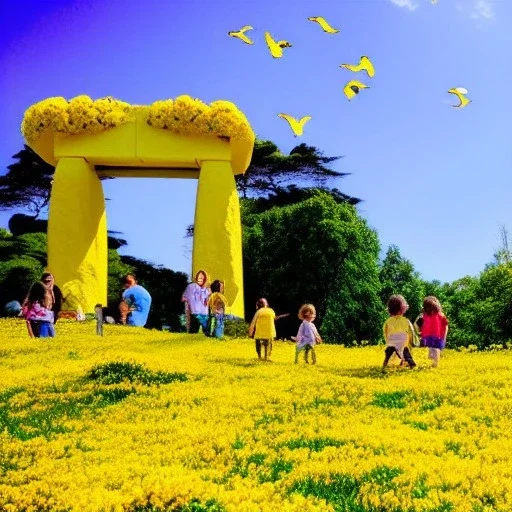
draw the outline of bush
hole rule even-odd
[[[224,336],[232,338],[247,338],[248,336],[249,324],[243,320],[225,320]]]
[[[88,373],[87,377],[92,380],[95,380],[103,384],[119,384],[126,380],[130,382],[136,381],[145,385],[156,384],[167,384],[176,381],[184,382],[188,380],[186,374],[180,373],[172,373],[159,371],[153,372],[140,363],[134,363],[118,361],[114,361],[94,366]]]

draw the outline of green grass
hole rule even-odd
[[[47,397],[39,401],[31,391],[33,398],[21,406],[12,404],[11,400],[21,393],[27,391],[23,388],[9,388],[0,395],[0,431],[6,431],[12,436],[24,441],[41,436],[47,438],[55,434],[65,433],[72,431],[63,424],[66,419],[80,418],[85,411],[94,412],[99,409],[107,407],[118,403],[131,394],[135,393],[135,389],[115,388],[99,388],[78,396],[66,396],[70,386],[59,388],[53,387],[37,391],[37,395],[42,392]]]

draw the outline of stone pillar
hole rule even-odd
[[[57,165],[50,200],[48,228],[48,270],[54,274],[56,284],[61,288],[65,300],[62,310],[75,310],[80,306],[85,313],[93,312],[96,304],[107,304],[107,260],[108,262],[106,213],[102,185],[92,166],[84,158],[61,158]]]
[[[203,269],[207,272],[211,281],[215,279],[223,280],[225,284],[225,295],[228,301],[227,312],[240,317],[244,318],[244,306],[241,227],[239,199],[231,166],[230,161],[202,161],[198,182],[194,228],[193,259],[193,278],[198,270]]]

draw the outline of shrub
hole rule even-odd
[[[144,385],[157,384],[167,384],[176,381],[184,382],[188,380],[186,374],[165,372],[160,371],[154,372],[148,369],[143,364],[118,361],[114,361],[94,366],[87,374],[87,378],[98,381],[103,384],[117,384],[127,380],[131,382],[139,382]]]

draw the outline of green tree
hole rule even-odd
[[[290,312],[294,320],[301,304],[311,302],[317,307],[317,322],[325,339],[340,343],[344,343],[366,339],[377,339],[380,327],[382,309],[379,298],[378,265],[378,255],[379,247],[376,235],[357,214],[354,207],[345,203],[338,203],[328,194],[318,191],[313,197],[291,205],[273,208],[261,213],[250,213],[250,203],[244,202],[242,210],[244,257],[244,281],[248,318],[252,313],[248,305],[254,304],[257,298],[263,296],[267,297],[273,307],[281,312]],[[286,327],[293,330],[297,324],[296,320]]]
[[[118,309],[121,299],[123,280],[126,275],[134,271],[132,266],[122,261],[122,258],[115,249],[108,249],[108,272],[107,305],[110,310],[111,315],[116,319],[118,315]]]
[[[509,239],[509,234],[507,229],[505,225],[500,225],[500,234],[501,244],[499,248],[495,251],[494,255],[494,260],[490,265],[497,265],[508,264],[512,262],[512,252],[511,245]]]
[[[389,297],[394,294],[402,294],[409,304],[409,309],[406,315],[413,322],[422,309],[422,303],[425,293],[425,287],[423,282],[420,278],[419,273],[415,271],[412,262],[402,257],[397,246],[391,245],[388,249],[379,271],[379,277],[381,285],[380,297],[383,305],[386,306]]]
[[[3,314],[3,308],[7,302],[15,300],[21,303],[24,299],[32,283],[40,278],[45,267],[37,260],[27,256],[11,258],[6,261],[0,261],[0,305],[2,309],[1,314]]]
[[[7,210],[18,208],[27,209],[35,219],[47,208],[49,203],[53,176],[55,168],[44,161],[28,146],[25,144],[23,149],[12,157],[18,161],[7,167],[8,172],[4,175],[0,177],[0,209]]]
[[[323,186],[329,179],[347,176],[348,174],[330,169],[330,165],[342,157],[327,157],[317,148],[303,143],[293,148],[288,155],[282,153],[274,143],[268,140],[256,140],[250,165],[244,174],[236,176],[237,187],[243,198],[266,195],[270,193],[278,193],[289,185],[299,182],[306,186]]]
[[[294,184],[279,189],[270,193],[266,196],[255,198],[250,202],[250,208],[252,213],[260,213],[269,209],[275,206],[284,206],[301,202],[322,192],[329,194],[337,203],[346,203],[354,205],[358,204],[360,200],[347,195],[343,193],[336,188],[332,189],[324,187],[315,187],[301,188]]]
[[[466,276],[446,286],[446,299],[442,303],[444,312],[449,320],[449,330],[447,342],[447,346],[461,346],[476,345],[481,348],[491,343],[486,337],[485,331],[480,320],[481,316],[488,307],[485,303],[487,298],[482,299],[480,277]]]
[[[512,340],[512,264],[508,263],[489,268],[481,274],[479,284],[477,296],[478,312],[475,311],[475,322],[479,327],[478,332],[482,333],[484,338],[487,342],[494,343],[502,342],[508,340]]]
[[[35,280],[40,278],[46,264],[46,235],[40,233],[34,234],[26,234],[19,237],[15,237],[5,229],[0,229],[0,306],[2,309],[5,304],[12,300],[23,301],[31,285]]]

